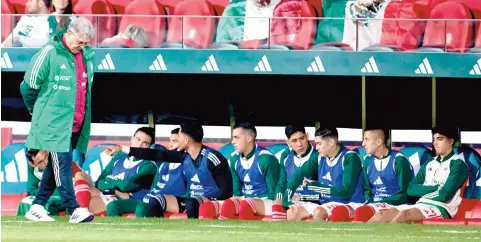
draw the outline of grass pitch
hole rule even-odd
[[[54,217],[56,222],[31,222],[22,217],[2,217],[1,228],[1,241],[113,241],[117,242],[124,241],[277,241],[343,241],[398,242],[453,241],[461,242],[468,241],[481,241],[481,228],[466,226],[442,226],[395,224],[382,224],[334,223],[304,222],[234,221],[180,220],[156,219],[150,218],[142,219],[120,218],[96,218],[91,223],[77,224],[68,224],[68,217]]]

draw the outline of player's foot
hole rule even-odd
[[[28,220],[35,221],[48,222],[55,221],[53,218],[48,215],[48,213],[43,206],[36,204],[35,204],[31,206],[29,210],[25,215],[25,216]]]
[[[90,212],[87,208],[78,208],[76,209],[75,209],[69,221],[69,223],[78,223],[89,222],[93,220],[94,218],[94,214]]]

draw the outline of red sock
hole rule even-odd
[[[76,199],[79,205],[79,207],[88,209],[89,207],[91,197],[90,190],[88,183],[84,180],[79,180],[75,181],[74,187]]]
[[[240,205],[239,201],[235,198],[232,198],[225,200],[220,210],[220,214],[219,219],[230,219],[234,220],[238,219],[239,209]]]
[[[205,202],[199,206],[199,219],[215,219],[218,217],[220,209],[220,203],[216,201],[208,201],[210,202]]]
[[[275,221],[285,221],[287,219],[286,212],[286,211],[282,205],[274,204],[272,207],[272,220]]]
[[[242,201],[241,201],[239,209],[239,220],[256,220],[256,210],[254,202],[254,200],[250,198],[249,198]]]
[[[375,214],[375,210],[371,207],[367,205],[363,205],[355,210],[354,219],[353,221],[358,222],[366,222]]]
[[[334,222],[345,222],[349,220],[350,216],[350,209],[346,206],[336,206],[332,211],[332,213],[329,219],[329,221]]]

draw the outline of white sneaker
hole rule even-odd
[[[35,205],[32,205],[28,212],[25,215],[25,217],[29,220],[33,221],[37,221],[48,222],[55,221],[53,218],[48,215],[48,213],[43,206],[37,204],[33,204]]]
[[[94,214],[90,212],[87,208],[76,208],[70,218],[69,223],[78,223],[89,222],[93,220],[94,218]]]

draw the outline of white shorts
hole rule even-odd
[[[387,203],[372,203],[370,204],[365,204],[368,206],[374,209],[376,213],[383,210],[389,209],[394,207],[396,207]]]
[[[300,201],[291,201],[295,204],[294,205],[300,206],[307,210],[307,211],[312,218],[313,214],[313,213],[316,208],[322,206],[316,203]]]
[[[337,202],[331,202],[325,203],[320,205],[315,203],[310,202],[294,201],[293,201],[295,205],[298,205],[304,207],[308,212],[310,216],[314,216],[313,215],[314,210],[318,207],[321,207],[326,210],[326,211],[328,215],[328,219],[331,215],[333,209],[340,206],[346,206],[351,212],[352,215],[354,211],[354,210],[363,205],[359,203],[351,203],[345,204]]]
[[[116,200],[118,199],[114,196],[116,195],[110,195],[100,194],[100,196],[102,199],[105,205],[107,205],[111,202]]]
[[[442,219],[444,218],[443,214],[439,208],[435,206],[422,203],[417,203],[413,205],[401,205],[394,207],[400,211],[401,211],[409,209],[414,208],[418,209],[423,215],[425,219]]]

